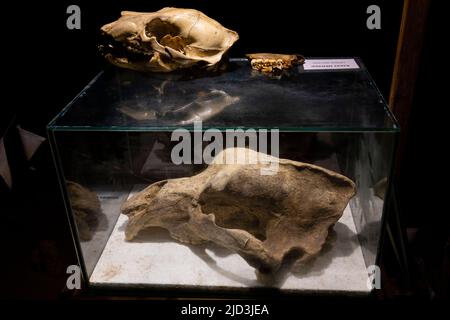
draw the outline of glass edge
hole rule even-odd
[[[270,127],[216,127],[204,128],[204,130],[213,129],[223,130],[232,129],[277,129],[281,132],[394,132],[399,132],[400,128],[397,120],[393,114],[370,73],[359,56],[353,57],[307,57],[317,59],[354,59],[361,69],[360,71],[366,73],[382,102],[385,113],[392,123],[391,127],[362,128],[360,127],[345,127],[341,128],[331,127],[324,127],[298,128],[292,127],[284,128]],[[138,126],[128,127],[113,127],[67,126],[56,125],[59,118],[63,116],[78,99],[84,93],[105,73],[103,69],[81,90],[79,94],[73,99],[51,120],[47,126],[47,131],[116,131],[114,132],[126,131],[130,132],[133,131],[152,132],[171,131],[183,128],[189,130],[193,130],[189,127],[142,127]],[[249,59],[242,57],[235,57],[228,60],[235,62],[247,62]]]
[[[54,166],[56,173],[60,194],[62,198],[64,205],[64,210],[66,214],[67,223],[68,223],[72,240],[74,245],[75,253],[79,266],[81,270],[83,279],[86,284],[89,279],[90,275],[88,274],[84,257],[83,251],[79,237],[78,228],[74,216],[73,211],[67,191],[65,174],[62,165],[58,147],[58,143],[56,142],[55,131],[48,130],[47,132],[49,140],[50,149],[53,160]]]
[[[360,57],[354,57],[354,59],[358,61],[357,62],[359,65],[364,67],[364,71],[367,75],[372,84],[383,103],[383,106],[385,113],[392,123],[393,128],[392,129],[396,131],[394,132],[398,132],[400,131],[400,127],[398,122],[395,116],[392,112],[386,100],[382,94],[368,69],[365,66]]]
[[[319,128],[315,127],[301,129],[297,128],[262,127],[205,127],[203,126],[201,130],[196,130],[192,127],[112,127],[80,127],[72,126],[68,127],[64,126],[54,126],[50,128],[52,131],[67,132],[95,132],[93,131],[102,132],[162,132],[173,131],[179,129],[185,129],[190,132],[197,131],[206,131],[210,129],[215,129],[220,131],[233,130],[246,130],[250,129],[259,130],[265,129],[266,130],[277,130],[280,132],[332,132],[340,133],[339,132],[345,133],[368,132],[388,132],[395,133],[399,132],[398,128],[356,128],[346,127],[342,128],[330,127],[323,127]]]
[[[55,127],[59,127],[55,124],[59,118],[65,115],[65,114],[72,106],[81,96],[83,94],[104,74],[104,70],[102,70],[96,74],[92,79],[70,102],[66,104],[64,108],[54,116],[52,120],[48,123],[46,127],[48,131],[54,130]]]

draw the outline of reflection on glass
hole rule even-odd
[[[156,120],[156,119],[169,121],[178,125],[184,125],[191,124],[195,121],[205,121],[218,114],[223,111],[226,107],[239,101],[239,97],[231,96],[224,91],[212,89],[209,92],[199,91],[196,98],[193,101],[183,105],[166,108],[162,111],[158,111],[153,109],[126,105],[118,108],[119,111],[137,121]]]

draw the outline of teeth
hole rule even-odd
[[[149,52],[145,51],[142,49],[130,46],[126,46],[127,50],[132,51],[132,52],[141,54],[149,56],[150,55],[152,55]]]

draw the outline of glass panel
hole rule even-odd
[[[130,251],[124,234],[127,218],[120,214],[120,208],[132,191],[136,192],[157,181],[173,178],[190,177],[202,171],[207,165],[199,164],[174,165],[171,159],[171,152],[176,142],[171,141],[171,132],[90,132],[56,131],[55,137],[73,215],[77,227],[81,250],[88,275],[97,285],[116,284],[113,277],[110,281],[103,277],[112,260],[120,266],[117,277],[126,276],[128,285],[183,285],[176,280],[172,283],[157,280],[163,275],[157,273],[144,284],[141,275],[134,276],[142,257],[138,254],[121,258],[121,250]],[[317,165],[342,174],[352,179],[356,183],[357,193],[349,204],[349,209],[337,223],[330,234],[333,239],[331,246],[318,256],[317,261],[307,265],[300,273],[289,275],[286,283],[287,289],[297,279],[319,274],[326,275],[320,281],[322,287],[310,287],[316,290],[328,290],[336,286],[330,282],[356,277],[354,284],[345,286],[350,290],[363,291],[365,284],[366,267],[375,263],[381,226],[381,220],[393,152],[394,140],[392,134],[367,132],[358,133],[344,132],[281,132],[280,137],[280,157]],[[79,196],[70,190],[75,183],[96,194],[101,208],[98,212],[79,212]],[[135,241],[150,245],[164,241],[179,246],[163,229],[144,233]],[[227,286],[233,277],[233,271],[227,276],[217,276],[217,272],[212,270],[212,275],[218,283]],[[241,265],[246,275],[251,268],[242,259]],[[250,283],[259,283],[248,274],[246,280]],[[187,246],[195,253],[198,246]],[[218,263],[226,262],[219,257]],[[340,273],[331,277],[334,271]],[[208,280],[201,285],[209,285]]]
[[[370,76],[360,61],[358,70],[334,71],[304,71],[301,67],[279,77],[263,75],[253,72],[246,60],[234,59],[226,73],[188,78],[179,74],[157,74],[147,75],[113,68],[102,73],[70,104],[62,111],[48,127],[50,140],[59,172],[79,256],[91,284],[101,286],[173,286],[225,288],[235,289],[270,285],[289,290],[310,290],[367,292],[367,267],[374,264],[377,258],[384,202],[388,186],[398,127]],[[193,160],[195,144],[194,123],[197,119],[202,121],[201,130],[216,128],[225,136],[225,129],[279,129],[279,157],[314,164],[347,176],[356,183],[356,194],[350,201],[341,218],[330,232],[326,245],[316,259],[294,272],[278,274],[276,284],[262,281],[241,256],[213,245],[201,247],[179,243],[171,238],[167,231],[152,229],[131,241],[124,241],[128,217],[121,214],[121,207],[129,196],[158,181],[182,177],[191,177],[201,172],[208,166],[204,163],[175,165],[171,153],[180,140],[172,141],[173,130],[184,126],[192,137],[191,156]],[[211,142],[200,139],[201,151]],[[262,132],[255,131],[260,142]],[[198,270],[191,274],[185,270]],[[265,234],[257,234],[263,240]]]
[[[304,71],[301,67],[278,77],[265,75],[252,71],[246,60],[231,60],[229,71],[214,75],[200,75],[188,77],[180,74],[152,74],[148,75],[114,68],[100,74],[55,120],[50,126],[54,129],[73,130],[120,130],[163,131],[181,127],[192,127],[193,120],[202,120],[204,128],[278,128],[285,131],[342,131],[353,130],[368,131],[372,130],[387,131],[398,130],[395,121],[387,110],[385,103],[363,64],[359,61],[360,69],[329,72],[325,71]]]

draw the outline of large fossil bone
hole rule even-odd
[[[101,205],[99,200],[97,194],[75,182],[67,180],[66,183],[67,190],[75,221],[77,225],[78,233],[81,241],[88,241],[92,239],[93,234],[99,223],[99,217],[101,214]]]
[[[212,163],[201,173],[191,177],[165,180],[153,184],[131,198],[122,207],[122,213],[127,214],[129,218],[125,233],[126,239],[131,240],[144,228],[155,226],[167,229],[172,237],[180,242],[195,245],[209,242],[213,242],[238,253],[252,266],[263,272],[276,271],[286,257],[295,256],[296,263],[302,263],[319,253],[327,238],[328,230],[339,220],[349,200],[355,194],[355,185],[351,180],[339,174],[314,165],[273,157],[247,149],[239,148],[229,148],[217,155]],[[261,169],[271,167],[267,161],[278,161],[278,171],[272,175],[261,175]],[[230,163],[228,159],[246,159],[243,161]]]
[[[239,38],[237,33],[224,27],[219,23],[199,11],[192,9],[164,8],[156,12],[147,13],[123,11],[120,18],[114,22],[105,25],[100,29],[109,42],[99,47],[107,60],[118,66],[139,71],[162,72],[169,72],[179,69],[191,67],[195,65],[201,67],[211,67],[215,65],[221,60],[223,55]]]

